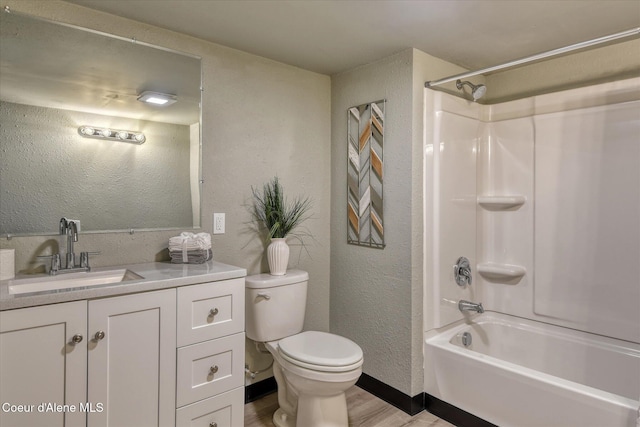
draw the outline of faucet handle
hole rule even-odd
[[[85,268],[90,271],[89,259],[89,255],[99,255],[101,251],[94,251],[92,252],[88,251],[84,251],[86,252],[81,252],[80,261],[80,266],[81,268]]]
[[[49,273],[51,275],[55,275],[58,271],[60,268],[61,262],[61,258],[59,253],[54,254],[42,256],[37,256],[37,258],[44,259],[50,259],[51,261]]]
[[[460,286],[463,287],[466,285],[472,285],[472,273],[469,259],[465,257],[459,257],[454,267],[453,265],[455,282]]]

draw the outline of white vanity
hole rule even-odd
[[[119,283],[69,289],[17,294],[9,293],[10,281],[0,283],[0,426],[188,426],[234,427],[243,425],[244,391],[244,269],[215,262],[199,265],[180,265],[165,263],[152,263],[125,267],[143,278]]]

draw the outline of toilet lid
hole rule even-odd
[[[313,331],[307,331],[282,339],[278,344],[281,354],[306,364],[328,367],[345,367],[353,365],[361,361],[363,356],[361,348],[354,342],[344,337],[323,332]]]

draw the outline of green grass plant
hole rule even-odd
[[[264,184],[262,191],[252,187],[252,191],[254,200],[253,211],[252,211],[254,218],[266,228],[270,239],[277,238],[285,238],[293,232],[301,223],[309,217],[309,211],[312,205],[310,198],[306,197],[297,197],[291,201],[285,198],[283,194],[283,189],[277,176]]]

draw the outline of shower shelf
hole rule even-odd
[[[500,196],[494,195],[490,196],[487,195],[483,196],[478,196],[477,201],[479,205],[490,210],[504,210],[519,207],[525,203],[527,197],[520,195],[508,195]]]
[[[480,275],[489,280],[509,280],[518,279],[522,277],[526,274],[526,270],[523,266],[507,264],[503,264],[490,262],[488,263],[482,263],[477,265],[477,271]]]

